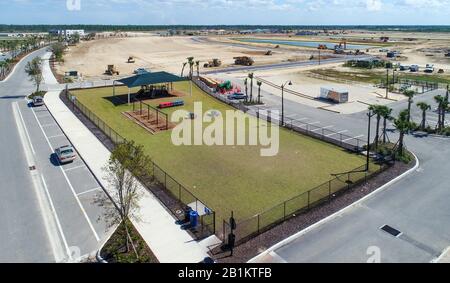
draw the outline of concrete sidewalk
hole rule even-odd
[[[185,231],[180,229],[180,226],[176,225],[174,218],[151,192],[140,186],[139,191],[142,195],[139,203],[140,209],[138,215],[141,221],[132,221],[136,228],[161,263],[194,263],[202,261],[207,255],[208,250],[207,246],[218,242],[217,238],[213,236],[201,242],[197,242]],[[110,155],[108,150],[90,131],[67,107],[59,98],[60,91],[49,91],[44,98],[46,105],[53,116],[68,138],[105,189],[109,192],[114,191],[105,179],[107,174],[101,169],[108,163]],[[52,73],[44,70],[44,80],[55,87],[55,80]],[[63,85],[58,88],[63,89]]]

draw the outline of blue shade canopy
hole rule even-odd
[[[116,81],[125,85],[129,88],[130,88],[147,85],[152,85],[157,84],[175,82],[184,81],[187,79],[165,72],[156,72],[154,73],[148,73],[134,76],[122,79]]]

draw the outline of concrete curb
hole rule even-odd
[[[383,191],[395,183],[408,176],[418,169],[420,165],[420,162],[418,158],[415,154],[411,152],[415,158],[416,162],[415,166],[394,179],[383,185],[371,193],[367,195],[359,200],[344,208],[325,218],[314,224],[295,234],[276,244],[268,249],[262,253],[249,260],[248,263],[258,263],[259,260],[266,256],[270,253],[292,242],[301,236],[318,227],[338,217],[349,209],[353,208],[366,200]]]
[[[26,55],[19,61],[15,64],[12,70],[4,80],[0,81],[1,82],[7,82],[12,75],[15,71],[18,65],[23,61],[33,54],[42,50],[42,49],[47,48],[47,46],[40,49],[38,49]]]
[[[450,247],[447,247],[442,253],[439,257],[436,258],[429,262],[432,263],[440,263],[444,257],[448,256],[449,253],[450,255]]]

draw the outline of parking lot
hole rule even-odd
[[[71,144],[45,106],[33,107],[25,100],[22,102],[18,102],[20,114],[23,118],[27,133],[35,155],[36,167],[42,177],[47,197],[54,208],[53,215],[57,224],[60,240],[67,256],[61,261],[77,261],[90,255],[94,255],[104,240],[108,232],[108,226],[103,217],[106,211],[102,204],[106,198],[102,188],[82,159],[78,155],[74,162],[62,165],[59,162],[54,152],[56,148]]]

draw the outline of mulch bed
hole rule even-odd
[[[166,122],[166,118],[161,115],[156,114],[153,112],[149,112],[144,109],[141,113],[139,110],[135,111],[131,111],[122,113],[123,115],[148,131],[152,134],[169,130],[175,127],[175,124],[168,122]]]
[[[408,170],[414,166],[415,162],[409,164],[405,164],[401,162],[396,162],[396,164],[387,170],[372,178],[367,183],[356,186],[339,195],[330,202],[325,203],[310,210],[309,211],[290,219],[268,231],[240,245],[234,249],[232,258],[229,251],[224,251],[219,247],[212,250],[211,254],[214,259],[221,263],[241,263],[246,262],[260,253],[281,241],[312,225],[325,218],[357,201]]]

